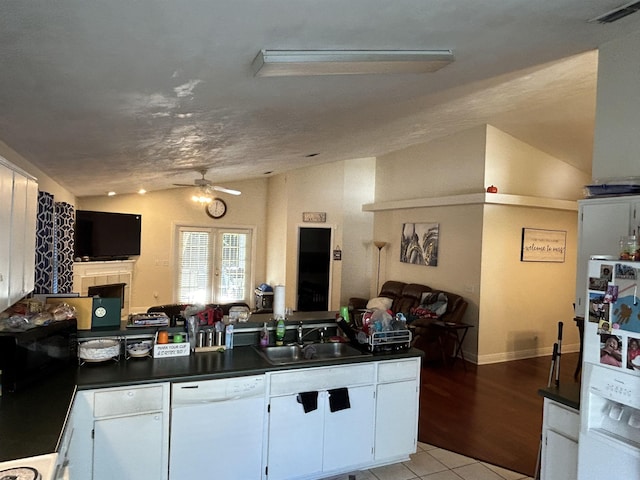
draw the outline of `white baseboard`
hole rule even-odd
[[[482,355],[479,356],[471,353],[464,352],[465,358],[469,361],[478,365],[490,364],[536,357],[553,355],[553,347],[548,347],[510,352],[506,352]],[[579,351],[579,344],[562,344],[562,353],[574,353]]]

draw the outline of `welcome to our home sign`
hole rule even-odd
[[[530,262],[564,262],[566,253],[566,231],[522,228],[522,237],[521,261]]]

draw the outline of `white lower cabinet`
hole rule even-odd
[[[66,428],[73,428],[73,435],[70,442],[68,454],[69,462],[69,473],[71,479],[113,480],[127,478],[146,480],[166,480],[168,476],[169,404],[169,383],[163,383],[136,387],[116,388],[83,391],[78,393],[73,405],[71,423]]]
[[[376,395],[375,442],[375,461],[400,461],[416,451],[417,445],[417,432],[419,409],[419,389],[420,357],[406,360],[380,362],[378,368],[378,381]]]
[[[169,409],[171,384],[164,383],[80,391],[76,395],[65,430],[60,455],[71,480],[113,480],[122,478],[148,480],[181,480],[199,475],[190,471],[192,460],[205,461],[204,478],[208,473],[221,474],[219,478],[262,478],[266,480],[319,479],[405,460],[416,451],[418,420],[420,357],[276,371],[266,373],[259,392],[249,395],[248,391],[257,388],[252,376],[196,383],[207,403],[191,391],[196,385],[180,383],[174,384],[173,410]],[[169,475],[169,438],[170,430],[172,469]],[[180,386],[189,394],[177,395]],[[268,406],[264,419],[265,399]]]
[[[93,480],[104,480],[129,478],[150,479],[158,479],[167,478],[166,462],[163,462],[163,436],[163,430],[164,416],[162,412],[154,412],[123,417],[119,417],[96,420],[94,424],[94,443]]]
[[[270,386],[266,476],[269,480],[306,478],[317,478],[370,464],[373,459],[373,444],[375,409],[375,363],[367,363],[341,367],[304,369],[287,372],[278,372],[270,375]],[[346,387],[349,407],[331,412],[330,395],[332,390]],[[317,407],[304,412],[305,393],[317,392]]]
[[[541,463],[541,480],[577,480],[578,444],[580,422],[579,411],[549,399],[544,398]]]

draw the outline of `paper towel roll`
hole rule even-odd
[[[276,285],[274,289],[274,293],[273,308],[274,317],[280,317],[285,318],[285,285]]]

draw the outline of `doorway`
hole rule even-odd
[[[297,281],[297,311],[327,311],[329,304],[330,272],[331,266],[331,239],[332,233],[331,228],[299,228],[298,270]]]

